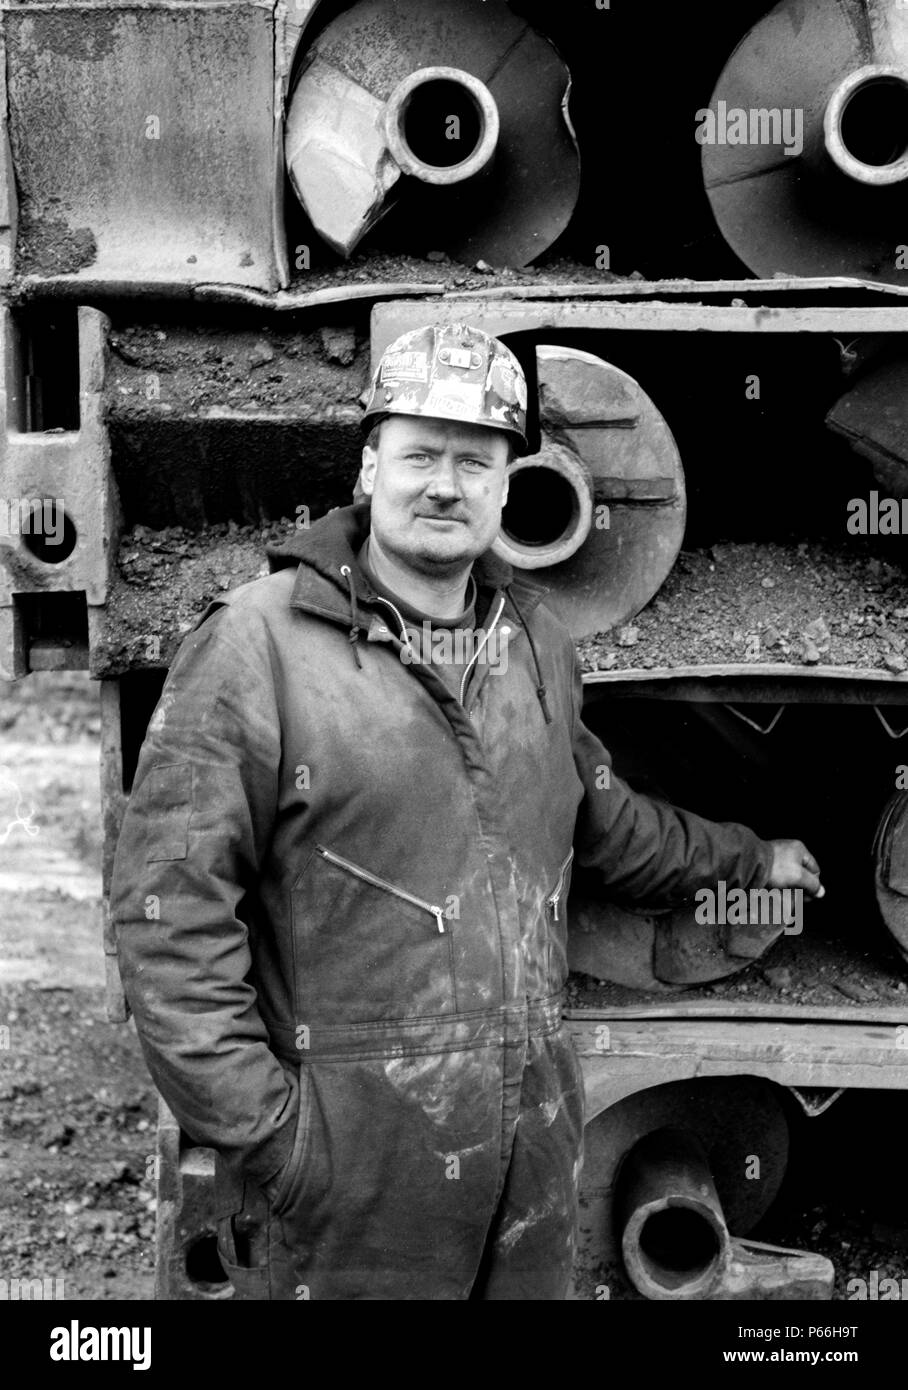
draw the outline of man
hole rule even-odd
[[[603,893],[668,905],[713,882],[819,890],[818,866],[800,841],[763,842],[742,826],[719,826],[632,793],[617,777],[602,778],[610,756],[581,721],[581,688],[572,641],[532,588],[489,554],[507,494],[507,467],[514,448],[525,448],[526,385],[518,362],[503,344],[463,325],[411,333],[387,350],[373,382],[361,479],[365,502],[329,513],[274,562],[284,567],[213,604],[180,650],[148,730],[118,848],[112,895],[124,983],[152,1075],[188,1135],[216,1150],[220,1253],[240,1298],[563,1299],[574,1249],[583,1119],[580,1068],[560,1020],[566,967],[564,910],[573,859],[601,871]]]

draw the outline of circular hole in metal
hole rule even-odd
[[[578,523],[580,515],[580,506],[575,490],[565,477],[549,468],[529,466],[514,473],[510,479],[508,499],[502,514],[502,530],[509,540],[520,546],[545,546],[553,544],[572,534]]]
[[[413,156],[427,166],[439,169],[451,168],[470,158],[478,147],[484,134],[484,117],[477,99],[467,87],[449,78],[434,78],[418,85],[406,100],[400,118],[401,136]]]
[[[897,77],[874,77],[859,85],[846,101],[840,119],[840,132],[843,146],[855,160],[872,167],[882,167],[899,162],[908,152],[908,84]]]
[[[48,498],[32,501],[27,522],[27,533],[20,514],[20,529],[24,546],[36,559],[46,564],[59,564],[68,558],[74,550],[78,539],[76,527],[63,508],[57,501]]]
[[[204,1292],[220,1291],[228,1286],[229,1282],[218,1254],[216,1236],[209,1232],[200,1237],[187,1247],[185,1254],[185,1269],[188,1280]]]
[[[720,1242],[716,1230],[699,1212],[687,1207],[675,1206],[648,1215],[639,1233],[639,1250],[641,1261],[650,1280],[669,1291],[700,1280],[707,1274],[720,1256]]]

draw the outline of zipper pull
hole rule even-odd
[[[560,893],[552,896],[548,901],[553,913],[553,921],[559,921],[559,913]]]
[[[442,908],[434,905],[430,907],[431,912],[435,915],[439,933],[444,934],[445,930]]]

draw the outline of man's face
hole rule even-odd
[[[500,430],[472,424],[406,416],[391,416],[383,422],[377,449],[364,448],[361,481],[364,492],[371,497],[371,525],[381,548],[401,563],[425,575],[451,572],[468,565],[489,548],[497,536],[508,487],[507,470],[510,454],[508,439]]]

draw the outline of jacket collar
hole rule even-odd
[[[313,524],[310,529],[298,533],[283,546],[267,548],[271,572],[297,565],[297,574],[290,600],[292,606],[306,609],[347,624],[350,619],[350,597],[347,581],[340,570],[348,565],[356,585],[357,598],[367,605],[371,589],[357,564],[357,553],[369,533],[371,510],[369,502],[361,502],[354,505],[335,509]],[[498,558],[489,550],[475,561],[473,571],[478,590],[493,593],[503,589],[513,594],[524,617],[533,610],[548,591],[517,576],[512,566]]]

